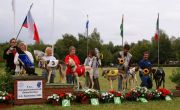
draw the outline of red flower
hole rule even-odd
[[[171,94],[172,93],[168,90],[164,88],[157,89],[159,90],[157,91],[162,92],[162,96],[164,97]]]
[[[64,92],[63,94],[62,92],[59,96],[62,98],[65,96]]]

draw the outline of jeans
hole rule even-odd
[[[72,74],[67,74],[66,76],[66,80],[68,84],[74,84],[75,82],[75,76]]]
[[[46,80],[47,82],[48,78],[48,74],[47,70],[43,69],[42,71],[42,75]],[[50,79],[50,83],[54,83],[55,74],[55,70],[52,70],[52,73]]]

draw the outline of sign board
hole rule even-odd
[[[117,104],[121,104],[121,100],[120,97],[114,97],[114,103]]]
[[[62,102],[62,106],[65,107],[70,106],[70,100],[66,99],[63,99]]]
[[[148,101],[144,98],[139,98],[139,100],[143,103],[147,103]]]
[[[43,86],[42,87],[42,83],[43,85],[42,80],[30,80],[28,81],[17,81],[17,99],[32,99],[43,98],[42,88]]]
[[[171,101],[172,100],[170,96],[166,96],[165,99],[167,101]]]
[[[91,98],[91,105],[99,105],[99,100],[96,98]]]

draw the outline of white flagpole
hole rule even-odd
[[[16,24],[16,8],[15,10],[16,6],[15,8],[16,2],[15,0],[12,0],[12,5],[13,17],[13,34],[15,35],[16,34],[15,30]]]
[[[158,37],[158,68],[159,66],[159,38],[160,40],[159,33],[159,12],[158,14],[158,31],[157,29],[158,33],[157,31]]]
[[[53,8],[52,12],[53,10],[52,15],[52,36],[54,36],[54,21],[55,9],[55,0],[53,0]],[[52,46],[52,54],[54,57],[54,45],[55,45],[53,41]]]
[[[88,55],[88,30],[89,26],[88,25],[90,24],[87,24],[88,21],[89,23],[88,16],[87,14],[86,28],[87,34],[87,57]]]

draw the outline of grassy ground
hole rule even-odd
[[[85,105],[79,104],[72,105],[71,107],[64,108],[60,106],[46,105],[47,104],[41,105],[29,105],[17,106],[11,109],[12,110],[67,110],[65,109],[79,110],[113,110],[111,109],[116,110],[120,109],[129,110],[145,110],[143,109],[150,110],[180,110],[180,98],[173,98],[173,100],[168,102],[166,101],[151,101],[147,103],[133,102],[124,102],[124,103],[120,105],[110,104],[101,104],[98,106]],[[174,90],[175,88],[175,84],[170,81],[169,77],[172,73],[172,70],[176,68],[171,67],[167,67],[165,68],[164,68],[166,75],[166,81],[165,85],[167,89]],[[106,79],[101,76],[100,77],[99,79],[100,81],[101,90],[109,90],[109,85],[107,79]],[[113,82],[114,87],[117,91],[117,80]],[[58,73],[56,76],[55,82],[58,83],[59,81]],[[36,69],[37,73],[39,74],[41,73],[39,69]],[[1,69],[0,67],[0,73],[4,72],[3,71],[2,67]],[[138,79],[139,83],[140,83],[139,77],[137,75]],[[101,70],[100,68],[100,72],[101,74]]]

